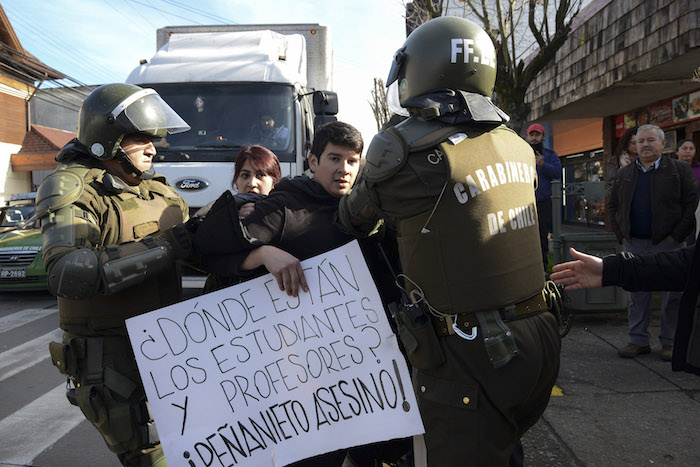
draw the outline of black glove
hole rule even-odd
[[[159,236],[165,239],[169,244],[175,258],[178,259],[186,259],[194,256],[194,250],[192,238],[197,228],[201,222],[201,218],[194,217],[185,223],[178,223]]]

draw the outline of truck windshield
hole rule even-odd
[[[147,85],[157,91],[161,96],[191,127],[189,131],[168,136],[155,142],[158,153],[154,161],[183,162],[233,161],[241,147],[246,145],[259,144],[273,151],[281,161],[295,160],[294,147],[293,86],[271,83],[258,84],[222,83],[205,84],[195,83]]]

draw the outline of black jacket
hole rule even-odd
[[[253,271],[242,271],[240,266],[252,249],[265,244],[276,246],[302,260],[324,253],[347,243],[355,238],[340,230],[335,221],[339,199],[329,195],[321,185],[305,176],[279,181],[268,197],[258,200],[253,213],[241,222],[238,218],[238,211],[241,203],[229,192],[224,193],[214,204],[195,234],[194,242],[196,253],[202,255],[202,265],[207,272],[221,277],[211,287],[218,288],[246,280],[266,272],[263,267]],[[395,234],[392,229],[383,229],[380,234],[366,239],[359,239],[360,246],[379,291],[381,297],[385,304],[398,300],[399,292],[391,272],[377,246],[380,239],[389,257],[393,259],[398,257]]]
[[[669,252],[636,256],[626,253],[605,257],[603,261],[603,286],[617,285],[629,291],[655,290],[662,291],[683,291],[679,308],[678,322],[674,343],[672,365],[673,371],[685,371],[700,375],[700,308],[698,308],[698,298],[700,294],[700,251],[694,245]]]
[[[658,168],[653,170],[651,183],[652,197],[652,243],[657,244],[670,235],[677,242],[683,242],[694,229],[694,212],[697,206],[698,198],[697,182],[689,165],[663,155]],[[630,218],[632,199],[634,195],[639,174],[639,170],[636,163],[632,162],[618,172],[614,180],[608,205],[612,226],[619,242],[625,239],[630,240],[631,222]]]
[[[354,239],[340,230],[334,223],[339,200],[328,194],[320,184],[305,176],[281,180],[267,197],[257,202],[253,213],[242,221],[238,220],[238,207],[234,197],[228,192],[220,197],[206,216],[195,235],[195,248],[203,257],[203,266],[210,273],[227,276],[246,274],[239,267],[250,251],[262,245],[273,245],[303,260],[331,250]]]

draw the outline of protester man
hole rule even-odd
[[[534,148],[536,159],[537,181],[537,188],[535,193],[537,204],[537,210],[539,225],[539,231],[543,261],[545,272],[547,271],[548,261],[549,244],[548,235],[553,231],[552,222],[552,191],[551,184],[552,180],[561,178],[562,166],[559,157],[554,151],[543,147],[545,132],[543,125],[535,123],[529,126],[527,131],[526,140]]]
[[[581,253],[572,248],[570,253],[575,260],[554,266],[551,277],[557,284],[566,285],[566,290],[575,290],[605,286],[619,286],[629,291],[637,291],[666,290],[683,291],[680,302],[678,320],[672,354],[672,371],[683,371],[700,375],[700,316],[696,312],[700,291],[700,250],[697,243],[691,246],[675,250],[641,255],[622,253],[601,258]]]
[[[254,211],[239,223],[238,208],[235,198],[228,193],[221,197],[210,210],[195,237],[196,251],[202,254],[204,267],[208,272],[228,276],[241,276],[263,272],[262,266],[276,278],[279,288],[291,296],[297,296],[299,288],[309,292],[300,261],[330,251],[351,241],[353,237],[341,231],[334,222],[340,198],[350,190],[358,174],[363,146],[363,140],[358,130],[347,123],[332,122],[317,127],[309,158],[309,165],[314,177],[300,176],[278,182],[267,198],[257,201]],[[351,455],[359,466],[374,465],[374,458],[385,455],[384,460],[401,456],[410,446],[400,441],[352,449]],[[315,466],[324,467],[341,466],[346,455],[346,449],[298,462],[295,466]]]
[[[656,125],[642,125],[636,135],[638,156],[636,160],[619,171],[612,186],[608,208],[613,229],[625,252],[637,255],[678,249],[694,228],[694,213],[698,200],[695,178],[689,166],[675,159],[661,155],[666,143],[664,132]],[[619,357],[630,358],[650,352],[648,325],[650,317],[651,291],[631,291],[629,295],[628,313],[629,327],[629,343],[618,351]],[[659,339],[662,346],[660,358],[666,361],[671,361],[674,334],[676,326],[680,294],[676,292],[663,292]]]
[[[190,127],[152,90],[126,84],[107,84],[90,92],[80,109],[77,136],[60,151],[55,159],[62,164],[39,187],[37,197],[37,215],[41,221],[43,236],[43,257],[50,291],[58,297],[60,327],[65,331],[62,343],[51,342],[50,347],[52,360],[74,388],[68,395],[100,433],[125,466],[166,465],[126,331],[125,319],[174,303],[181,298],[180,279],[174,264],[176,258],[188,256],[191,250],[183,222],[187,217],[187,205],[161,176],[155,175],[151,161],[156,152],[152,141],[169,134],[185,131]]]
[[[535,158],[532,148],[503,124],[509,117],[490,101],[496,75],[496,54],[489,36],[474,23],[457,17],[441,17],[429,21],[413,31],[395,55],[387,84],[398,83],[400,101],[412,117],[376,135],[368,151],[366,167],[352,192],[340,201],[339,217],[344,229],[360,237],[372,233],[380,219],[396,218],[404,290],[409,301],[398,315],[400,337],[416,372],[415,385],[424,426],[428,465],[506,465],[521,436],[537,421],[545,408],[558,373],[560,346],[556,316],[549,312],[540,252],[534,188]],[[426,465],[416,449],[416,465]]]

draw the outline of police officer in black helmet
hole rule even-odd
[[[123,465],[134,466],[166,465],[125,327],[125,319],[177,302],[181,297],[180,277],[174,261],[191,256],[191,245],[184,222],[188,216],[188,206],[163,177],[155,174],[151,161],[156,152],[153,140],[186,130],[190,127],[152,90],[128,84],[115,83],[101,86],[91,92],[80,109],[77,138],[65,145],[56,157],[61,164],[39,187],[37,195],[37,216],[41,221],[43,240],[43,257],[50,291],[58,297],[59,324],[64,333],[62,342],[51,342],[50,349],[52,361],[67,378],[70,386],[69,398],[101,433],[109,449],[116,454]]]
[[[415,371],[415,386],[426,431],[427,464],[433,466],[506,465],[523,434],[538,420],[547,405],[559,368],[560,342],[557,317],[549,311],[555,300],[543,276],[534,191],[536,181],[535,156],[530,146],[504,125],[509,117],[490,100],[496,76],[496,54],[491,39],[478,25],[458,17],[439,17],[416,28],[395,56],[387,83],[398,88],[398,101],[411,117],[377,135],[368,149],[366,166],[353,190],[340,201],[339,220],[345,230],[360,237],[372,233],[380,220],[395,217],[402,273],[399,278],[407,303],[395,314],[400,336]]]

